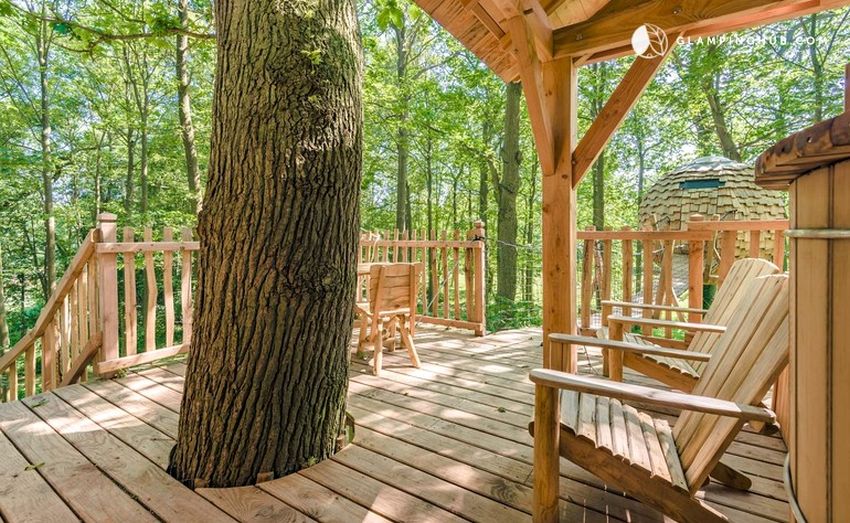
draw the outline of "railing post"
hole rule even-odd
[[[119,358],[118,320],[117,255],[113,253],[96,253],[98,268],[99,310],[100,325],[102,333],[102,345],[99,356],[98,361],[106,361]],[[110,213],[103,213],[98,216],[97,228],[101,231],[99,241],[108,243],[117,241],[117,216]]]
[[[473,262],[474,283],[472,296],[470,296],[469,289],[467,289],[467,300],[473,299],[473,317],[469,319],[480,326],[475,330],[476,336],[483,336],[486,331],[486,288],[485,281],[486,269],[485,232],[483,220],[478,220],[474,222],[473,227],[467,234],[467,240],[478,242],[478,246],[467,250],[467,258],[472,254]]]
[[[688,299],[690,308],[703,308],[703,281],[704,253],[705,241],[692,239],[689,243],[688,247],[689,267],[688,271],[689,285]],[[690,322],[700,322],[702,318],[702,314],[694,312],[690,312],[688,318]],[[703,215],[695,214],[690,217],[690,222],[700,222],[704,220]]]
[[[581,280],[581,327],[585,329],[590,327],[591,315],[591,302],[593,286],[594,266],[593,268],[594,261],[595,241],[592,239],[585,239],[583,244],[584,248]],[[594,231],[595,227],[589,226],[586,231]]]

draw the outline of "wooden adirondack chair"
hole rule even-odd
[[[534,468],[534,515],[537,522],[558,521],[558,496],[559,454],[663,513],[682,522],[727,522],[726,517],[694,497],[713,472],[721,457],[745,422],[749,420],[772,422],[775,415],[769,410],[758,405],[789,359],[789,308],[787,275],[773,275],[759,278],[748,285],[727,329],[718,342],[723,348],[707,364],[691,395],[543,369],[532,370],[530,378],[536,384]],[[664,421],[638,411],[620,400],[635,401],[645,405],[678,408],[684,411],[672,428]]]
[[[419,368],[420,362],[413,340],[415,324],[418,274],[420,263],[393,263],[391,264],[375,264],[370,269],[369,283],[370,287],[368,302],[355,304],[355,311],[361,320],[358,344],[358,355],[362,352],[363,347],[369,340],[374,345],[374,352],[372,370],[375,376],[381,372],[385,330],[394,337],[396,330],[399,332],[402,344],[407,350],[413,366]]]
[[[558,341],[603,347],[603,357],[607,362],[607,377],[622,382],[623,367],[628,367],[682,391],[689,392],[693,389],[707,365],[720,337],[730,322],[738,304],[744,297],[748,284],[758,277],[780,273],[780,269],[770,262],[762,259],[748,258],[734,263],[723,285],[719,290],[710,307],[705,313],[702,323],[675,322],[649,318],[634,318],[621,315],[609,315],[609,329],[600,330],[596,338],[564,336],[557,337]],[[638,335],[625,332],[627,325],[646,325],[652,327],[666,327],[679,328],[695,332],[685,350],[669,349]],[[652,310],[676,310],[688,312],[695,309],[651,305]],[[606,302],[609,306],[620,307],[626,305],[621,302]],[[646,308],[641,304],[627,304],[633,308]]]

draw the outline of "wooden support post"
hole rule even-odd
[[[689,251],[688,257],[689,261],[688,276],[689,280],[688,303],[689,308],[703,308],[703,284],[704,258],[705,240],[691,240],[688,245]],[[691,311],[688,315],[688,321],[694,323],[702,321],[702,314]],[[700,222],[704,220],[703,215],[695,214],[690,217],[690,222]]]
[[[533,466],[534,479],[533,492],[533,519],[535,523],[557,523],[559,519],[559,466],[560,462],[559,451],[559,431],[560,395],[557,389],[540,385],[535,385],[535,414]]]
[[[118,294],[116,253],[99,253],[98,260],[99,316],[101,321],[102,345],[98,358],[99,362],[119,358],[118,321]],[[103,213],[98,216],[98,228],[100,232],[100,238],[102,242],[115,242],[117,237],[116,215],[108,213]]]
[[[481,326],[475,330],[476,336],[483,336],[486,332],[486,286],[485,282],[486,272],[486,251],[484,222],[481,220],[476,220],[472,229],[467,233],[467,239],[473,241],[477,241],[481,244],[479,248],[471,249],[467,251],[467,259],[472,254],[473,258],[472,263],[474,280],[473,283],[473,314],[471,321],[478,323]],[[467,288],[467,300],[471,299]]]
[[[610,301],[611,297],[612,277],[612,251],[613,241],[609,239],[602,241],[602,278],[600,282],[600,295],[602,301]],[[601,322],[603,326],[608,326],[608,317],[612,312],[611,306],[606,305],[602,305],[601,310],[602,317]]]
[[[555,163],[554,170],[543,170],[542,194],[543,276],[543,321],[544,341],[543,350],[545,367],[571,372],[577,372],[577,349],[573,345],[549,343],[548,336],[553,333],[576,333],[576,281],[575,277],[577,244],[576,233],[576,191],[573,184],[572,167],[572,152],[575,146],[577,95],[577,69],[569,58],[548,61],[542,65],[548,114],[551,122]]]
[[[785,245],[785,239],[784,232],[781,228],[774,231],[773,244],[773,262],[780,270],[784,269]]]

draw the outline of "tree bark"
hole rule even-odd
[[[519,174],[521,155],[519,144],[520,103],[522,91],[521,83],[511,83],[507,85],[503,145],[501,153],[503,166],[501,179],[497,185],[498,211],[497,236],[499,241],[497,248],[497,295],[507,300],[514,301],[516,294],[517,270],[517,254],[516,247],[518,222],[516,208],[516,198],[520,183]]]
[[[178,84],[178,113],[186,165],[186,170],[191,209],[196,215],[200,210],[201,203],[200,186],[200,175],[192,114],[190,90],[190,79],[188,67],[189,39],[185,34],[181,34],[176,37],[176,64]],[[178,13],[181,28],[188,29],[188,0],[178,0]]]
[[[215,4],[218,63],[215,86],[213,129],[208,185],[199,219],[200,252],[197,303],[178,438],[168,469],[177,479],[196,486],[228,487],[255,483],[258,474],[272,472],[276,478],[330,457],[340,445],[344,424],[359,223],[358,209],[362,154],[361,49],[353,0],[320,0],[316,2],[253,2],[246,0],[221,0]]]

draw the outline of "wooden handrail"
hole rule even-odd
[[[742,220],[738,221],[691,221],[687,222],[687,231],[713,231],[717,232],[726,231],[766,231],[787,230],[789,227],[789,220]]]

